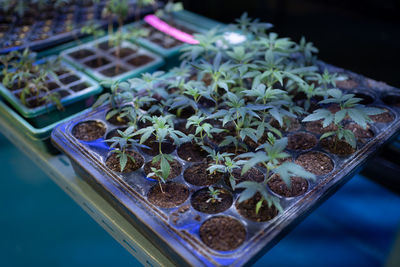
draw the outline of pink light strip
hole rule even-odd
[[[144,17],[144,21],[146,22],[158,30],[166,34],[171,36],[176,39],[185,43],[192,44],[198,44],[199,42],[193,38],[193,36],[189,34],[179,30],[174,27],[171,26],[165,22],[154,15],[148,15]]]

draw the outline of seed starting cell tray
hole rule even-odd
[[[227,196],[232,199],[229,208],[219,213],[209,214],[198,211],[193,204],[193,198],[199,195],[205,187],[195,185],[183,176],[185,171],[197,164],[182,159],[174,147],[171,154],[178,163],[178,175],[166,184],[179,186],[178,190],[183,197],[178,206],[167,208],[160,208],[154,200],[153,193],[158,190],[158,183],[146,176],[143,166],[133,173],[118,173],[107,167],[106,162],[110,155],[110,149],[104,141],[108,134],[120,126],[113,125],[105,119],[109,107],[104,106],[58,126],[52,133],[52,142],[70,158],[76,173],[87,181],[114,206],[138,229],[162,251],[179,266],[239,266],[251,264],[269,249],[286,233],[354,174],[379,148],[393,137],[400,128],[400,101],[393,104],[393,95],[398,97],[393,88],[344,70],[321,63],[321,71],[326,68],[347,78],[337,84],[343,91],[356,94],[364,99],[366,105],[385,109],[385,115],[375,118],[369,128],[371,135],[360,139],[357,145],[357,150],[351,156],[340,156],[329,153],[320,143],[318,134],[308,131],[306,125],[301,123],[300,128],[290,133],[285,133],[286,136],[300,132],[305,132],[316,137],[318,144],[307,150],[287,150],[294,160],[305,154],[318,153],[331,161],[333,167],[317,176],[316,181],[309,181],[305,193],[296,197],[286,197],[276,194],[269,188],[270,192],[279,198],[283,210],[270,220],[259,222],[247,218],[240,213],[236,204],[239,194],[230,190],[223,178],[213,186],[225,188]],[[213,250],[200,234],[200,230],[211,226],[213,221],[221,217],[220,223],[229,225],[243,239],[234,250],[228,251]],[[92,141],[81,141],[74,137],[73,128],[86,121],[94,121],[106,127],[99,139]],[[143,163],[149,162],[152,156],[138,148],[136,152],[143,156]],[[265,171],[260,167],[258,171],[265,175]]]

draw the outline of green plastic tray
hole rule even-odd
[[[53,154],[59,153],[57,149],[51,144],[50,136],[53,129],[59,124],[70,120],[88,111],[89,109],[84,110],[73,115],[67,117],[61,120],[40,128],[35,127],[24,118],[21,116],[9,106],[0,99],[0,112],[5,119],[17,129],[26,138],[34,143],[40,151]]]
[[[130,56],[126,58],[118,59],[111,54],[113,48],[108,52],[97,47],[97,44],[108,42],[109,38],[110,37],[106,36],[99,39],[94,40],[63,51],[61,55],[68,62],[81,71],[85,73],[94,79],[99,82],[107,81],[108,82],[123,81],[131,78],[136,77],[145,72],[152,72],[158,69],[164,64],[164,60],[156,54],[128,41],[123,41],[121,47],[124,48],[136,49],[139,55],[145,55],[153,58],[154,60],[142,66],[138,67],[131,65],[128,61],[136,57],[136,55]],[[99,54],[110,62],[106,65],[98,68],[90,68],[84,63],[95,59],[97,54]],[[128,71],[115,76],[111,77],[105,75],[101,72],[118,64],[119,64]],[[84,49],[94,52],[94,55],[85,57],[79,60],[70,56],[71,53],[77,52]]]
[[[54,104],[50,104],[34,108],[29,108],[22,104],[18,98],[10,91],[0,84],[0,94],[19,114],[25,118],[35,127],[41,128],[60,120],[61,120],[88,107],[93,103],[94,97],[101,93],[102,89],[95,81],[86,75],[76,70],[69,64],[65,62],[61,62],[62,66],[70,72],[66,74],[59,76],[59,80],[63,80],[63,78],[74,77],[76,80],[67,84],[60,83],[60,82],[53,79],[52,82],[57,83],[62,90],[68,91],[71,95],[68,96],[62,99],[61,102],[65,109],[64,111],[57,110]],[[87,87],[85,89],[75,93],[71,88],[84,83]],[[42,60],[46,60],[50,58],[45,58]]]
[[[218,26],[226,26],[226,24],[217,21],[194,13],[186,10],[181,10],[183,11],[175,12],[173,16],[180,20],[185,21],[191,24],[204,29],[208,30]]]

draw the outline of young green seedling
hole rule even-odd
[[[223,199],[218,196],[221,194],[221,190],[219,189],[214,189],[213,186],[210,186],[208,187],[209,193],[210,198],[206,200],[206,203],[212,203],[221,202],[222,200]]]

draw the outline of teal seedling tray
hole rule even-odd
[[[57,92],[64,97],[61,98],[61,102],[65,110],[61,111],[57,110],[56,106],[50,103],[42,106],[34,107],[30,108],[22,104],[18,96],[17,96],[21,89],[11,91],[0,84],[0,95],[23,117],[29,121],[33,127],[41,128],[63,119],[88,107],[93,103],[94,97],[101,93],[102,89],[95,81],[86,75],[76,70],[69,64],[65,62],[61,62],[61,66],[64,70],[58,75],[57,79],[51,75],[49,75],[48,84],[53,87],[52,92]],[[51,58],[45,58],[37,63],[40,64]],[[35,99],[32,97],[25,100],[28,102]]]
[[[42,152],[54,154],[59,153],[57,149],[51,144],[50,136],[52,131],[58,124],[63,123],[72,119],[88,111],[88,109],[82,111],[67,117],[59,121],[53,123],[46,126],[37,128],[33,126],[30,122],[21,116],[9,106],[0,99],[0,112],[4,118],[6,118],[19,132],[23,134],[24,138],[31,140],[38,149]]]
[[[184,21],[203,29],[208,30],[219,26],[223,27],[227,25],[225,24],[214,20],[194,13],[186,10],[181,10],[183,11],[175,12],[173,16],[182,21]]]
[[[145,38],[140,38],[132,39],[132,41],[160,55],[164,58],[166,62],[165,69],[169,69],[171,67],[179,64],[179,58],[181,49],[189,44],[184,43],[175,39],[173,37],[166,34],[154,28],[150,25],[143,21],[139,21],[125,26],[126,31],[133,27],[145,27],[150,30],[150,35]],[[174,16],[173,26],[185,32],[190,34],[197,33],[204,33],[207,29],[199,27],[190,22],[186,21]],[[165,19],[164,21],[168,23]]]
[[[108,43],[109,37],[107,36],[102,38],[86,43],[80,45],[62,52],[62,57],[77,68],[99,82],[107,81],[108,82],[123,81],[138,76],[142,73],[155,71],[164,64],[164,60],[159,56],[137,45],[127,41],[123,41],[121,47],[121,57],[118,59],[115,54],[115,47],[108,47]],[[144,58],[148,61],[141,65],[138,65],[137,61]],[[117,73],[113,72],[116,68],[119,64],[119,72]],[[100,66],[98,66],[98,57],[101,57]]]

